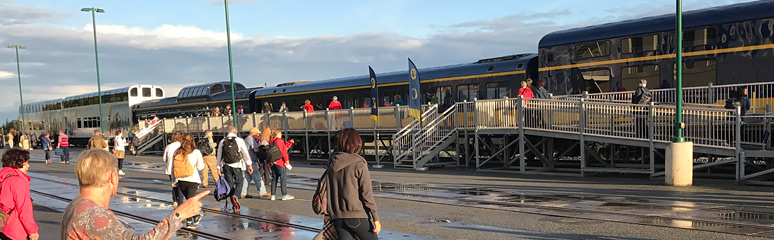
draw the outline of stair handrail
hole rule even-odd
[[[428,137],[439,130],[438,127],[441,123],[451,116],[455,115],[452,113],[456,113],[456,104],[446,110],[442,113],[436,118],[426,125],[422,127],[420,131],[416,132],[413,138],[414,142],[412,147],[414,147],[425,144]]]
[[[419,130],[419,122],[415,119],[406,126],[401,129],[392,136],[392,144],[390,149],[395,157],[393,162],[397,163],[411,153],[413,148],[413,133]],[[438,106],[437,104],[431,104],[422,114],[422,120],[425,121],[430,118],[435,118],[439,112],[437,110]],[[401,142],[407,143],[409,149],[403,150],[403,145]]]

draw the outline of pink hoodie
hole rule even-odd
[[[27,239],[29,234],[37,233],[39,229],[33,217],[33,208],[30,195],[30,177],[25,174],[18,169],[10,167],[5,167],[0,172],[0,190],[3,194],[0,194],[0,210],[6,213],[13,209],[2,232],[5,235],[13,239]],[[10,176],[6,178],[5,175],[13,174],[18,176]]]

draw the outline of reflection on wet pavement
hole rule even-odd
[[[257,209],[251,209],[243,206],[238,215],[221,212],[221,206],[207,202],[203,202],[203,212],[205,216],[196,230],[230,239],[312,239],[322,227],[322,220],[314,218],[262,211]],[[126,213],[160,221],[172,212],[172,206],[167,203],[162,203],[167,199],[172,198],[169,194],[131,189],[122,187],[118,189],[119,197],[113,199],[110,206],[113,211]],[[76,179],[69,179],[34,173],[28,173],[32,179],[30,185],[31,189],[69,199],[75,198],[79,192]],[[433,239],[427,237],[385,230],[379,234],[380,239]],[[152,229],[153,225],[128,219],[127,223],[131,223],[137,228],[137,232],[146,232]],[[203,238],[179,231],[177,239],[201,239]],[[58,202],[52,199],[48,199],[44,202]],[[296,224],[300,227],[287,227]],[[64,206],[60,206],[63,212],[66,202]]]

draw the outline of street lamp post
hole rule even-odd
[[[20,74],[19,49],[25,49],[25,46],[21,45],[9,45],[8,48],[12,48],[15,49],[17,66],[17,75],[19,87],[20,105],[21,127],[22,134],[25,134],[26,132],[24,115],[25,111],[23,102],[22,91],[21,79]]]
[[[683,136],[682,109],[683,102],[682,91],[683,53],[683,49],[682,12],[682,5],[681,0],[676,0],[676,44],[676,95],[675,110],[676,108],[675,131],[675,137],[674,142],[679,143],[686,141]]]
[[[672,143],[669,144],[666,149],[665,172],[665,184],[671,186],[691,186],[693,178],[693,143],[684,139],[683,132],[684,126],[682,116],[683,99],[682,98],[682,85],[683,51],[682,47],[683,43],[682,20],[682,0],[676,0],[676,28],[675,32],[676,44],[676,59],[675,63],[676,71],[676,82],[675,115],[675,137]]]
[[[229,69],[230,81],[231,93],[232,115],[234,127],[238,127],[237,122],[237,116],[235,100],[235,90],[233,76],[232,56],[230,36],[230,29],[228,9],[228,0],[224,0],[225,10],[226,25],[227,35],[227,45],[228,51]]]
[[[101,85],[100,80],[99,67],[98,54],[97,41],[96,26],[95,13],[104,13],[106,12],[102,9],[91,7],[93,8],[82,8],[81,11],[86,12],[91,12],[93,23],[94,44],[95,56],[96,69],[98,88],[98,96],[100,116],[100,125],[101,133],[104,137],[105,132],[104,129],[104,121],[102,105]]]

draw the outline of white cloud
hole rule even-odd
[[[8,79],[13,77],[16,75],[12,72],[4,71],[0,71],[0,79]]]

